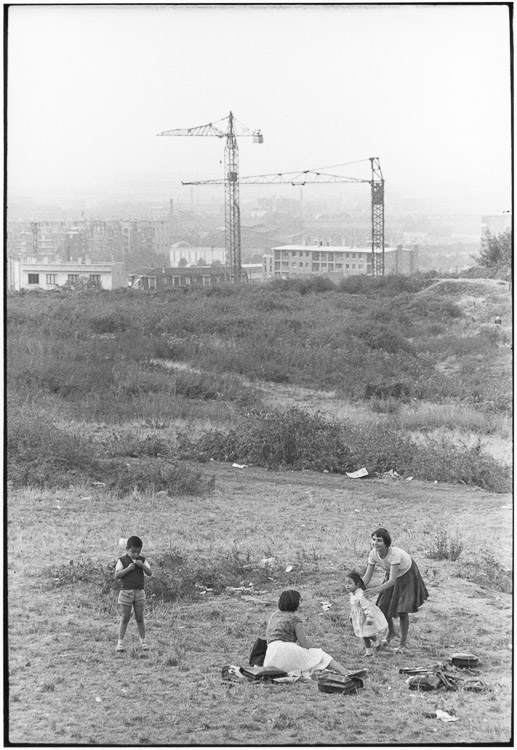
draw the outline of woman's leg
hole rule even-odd
[[[387,640],[388,642],[392,640],[397,637],[397,635],[393,622],[393,618],[390,617],[386,617],[388,625],[388,631]]]
[[[409,626],[409,613],[399,613],[400,625],[400,647],[406,647],[407,638]]]

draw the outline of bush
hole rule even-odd
[[[461,535],[449,536],[447,529],[439,529],[432,538],[432,546],[428,554],[432,559],[441,560],[449,560],[456,561],[460,556],[463,550],[464,544]]]
[[[207,432],[197,441],[192,441],[184,434],[179,436],[180,451],[187,455],[195,455],[227,461],[239,461],[270,468],[287,467],[298,469],[326,470],[338,473],[351,470],[353,466],[350,462],[351,451],[346,442],[342,427],[336,423],[329,422],[319,415],[311,415],[295,407],[283,411],[278,410],[265,413],[251,413],[234,428],[228,432],[212,431]]]
[[[73,479],[86,480],[98,467],[97,452],[92,442],[77,435],[68,433],[54,425],[50,417],[29,407],[16,409],[15,405],[11,404],[8,417],[8,460],[7,475],[14,486],[67,487]]]
[[[170,495],[199,495],[211,492],[214,487],[215,478],[207,479],[199,472],[193,470],[181,462],[174,462],[162,459],[148,459],[145,463],[137,462],[129,464],[123,461],[114,460],[104,465],[102,476],[107,489],[121,497],[133,493],[156,493],[162,491],[166,492]]]

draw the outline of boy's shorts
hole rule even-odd
[[[129,606],[143,604],[145,603],[146,597],[144,589],[121,589],[119,593],[118,604]]]

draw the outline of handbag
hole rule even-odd
[[[265,639],[258,637],[253,646],[249,659],[249,666],[263,666],[264,661],[267,648],[267,642]]]
[[[453,665],[459,668],[468,668],[477,667],[479,663],[479,659],[475,655],[468,653],[456,653],[451,656],[450,661]]]
[[[364,687],[364,678],[366,674],[366,670],[361,670],[354,673],[350,673],[344,676],[343,675],[328,673],[321,676],[318,680],[318,690],[325,693],[355,694],[359,689]]]
[[[287,672],[284,671],[275,667],[261,667],[256,666],[248,668],[242,666],[240,669],[241,674],[249,680],[254,681],[270,681],[276,678],[282,678],[287,676]]]

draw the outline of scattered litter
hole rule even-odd
[[[438,484],[438,481],[436,480],[435,479],[433,483],[436,485]]]
[[[285,572],[288,573],[292,571],[294,566],[290,565],[286,567]]]
[[[324,602],[320,602],[323,610],[324,612],[329,610],[332,606],[332,603],[327,601],[322,601]]]
[[[226,589],[227,592],[248,592],[252,590],[253,588],[253,584],[251,583],[247,586],[243,585],[239,587],[235,587],[227,586]]]
[[[447,712],[439,709],[437,709],[435,713],[437,718],[444,722],[448,722],[457,721],[459,717],[458,717]]]
[[[119,538],[119,540],[118,545],[122,547],[123,545],[125,548],[126,542],[127,540],[124,538]]]
[[[261,561],[261,565],[264,567],[271,567],[275,564],[276,560],[274,557],[269,557],[267,558],[263,558]]]
[[[397,471],[393,470],[395,469],[391,469],[383,474],[385,475],[383,476],[388,476],[392,478],[399,478],[400,476]]]
[[[82,497],[81,496],[80,501],[87,501],[92,499],[92,496],[87,496],[86,497]]]
[[[103,701],[102,700],[100,697],[96,697],[95,700],[95,701],[99,703]]]
[[[411,481],[413,480],[413,476],[410,476],[406,478],[406,481]]]
[[[232,466],[234,468],[238,468],[240,469],[247,468],[247,465],[242,465],[237,463],[233,463]]]
[[[56,505],[56,509],[61,509],[61,506],[60,505]]]
[[[97,481],[92,483],[92,486],[99,487],[104,487],[106,486],[104,482]]]
[[[366,468],[364,467],[354,472],[346,472],[346,475],[350,478],[354,479],[363,477],[368,476],[368,472]]]

